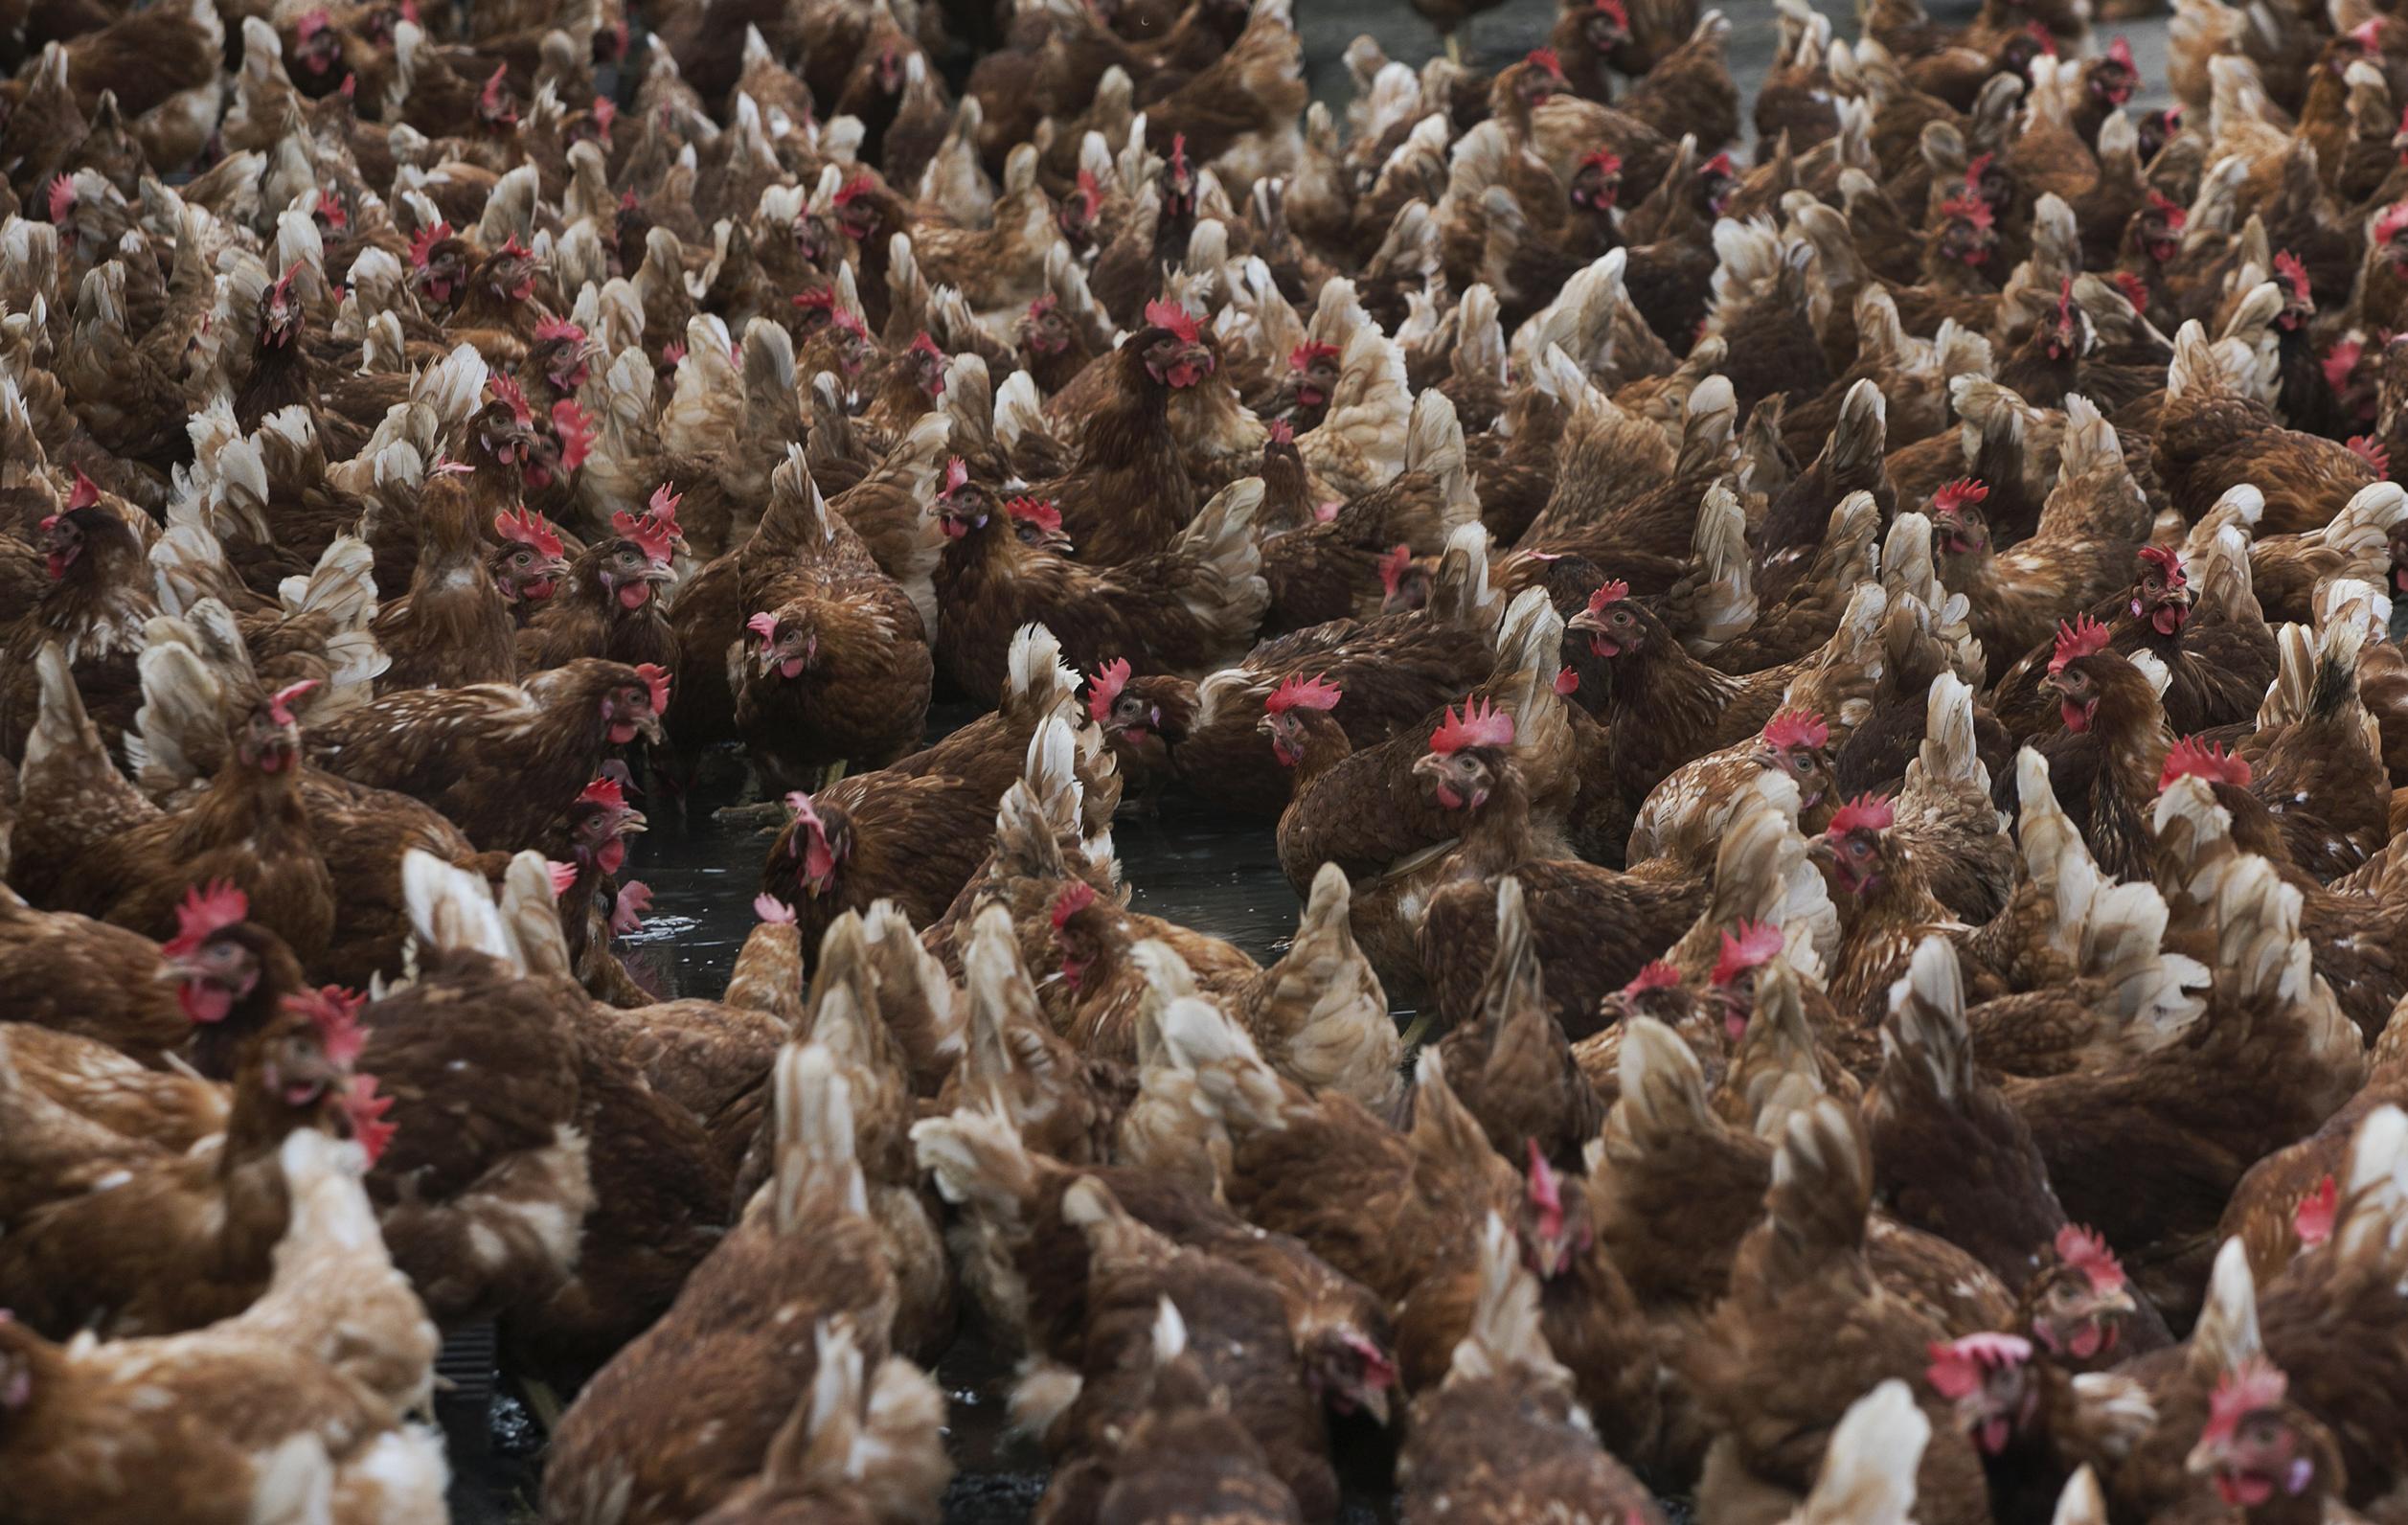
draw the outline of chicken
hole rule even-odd
[[[420,500],[420,550],[408,590],[380,608],[371,629],[392,660],[378,682],[378,693],[512,681],[520,671],[514,649],[517,628],[502,588],[485,573],[490,548],[482,532],[473,498],[453,473],[439,472],[431,478]],[[495,522],[496,532],[538,557],[557,558],[559,542],[541,519],[529,523],[514,519]]]
[[[2174,507],[2188,518],[2201,517],[2227,489],[2244,481],[2260,489],[2265,504],[2260,533],[2291,534],[2316,529],[2330,521],[2376,475],[2364,459],[2338,443],[2283,429],[2265,405],[2237,392],[2225,377],[2198,323],[2185,323],[2168,374],[2167,399],[2159,419],[2152,465]]]
[[[2247,592],[2246,535],[2229,524],[2208,538],[2187,570],[2176,553],[2162,546],[2143,546],[2129,596],[2089,612],[2108,627],[2110,648],[2127,653],[2144,649],[2165,666],[2169,677],[2162,699],[2170,727],[2183,735],[2231,725],[2252,712],[2274,674],[2272,633]],[[2051,704],[2041,678],[2054,655],[2054,642],[2046,652],[2035,648],[1998,679],[1991,706],[2013,734],[2024,737],[2046,731]]]
[[[1292,1346],[1280,1290],[1261,1275],[1200,1249],[1183,1246],[1126,1213],[1101,1180],[1083,1176],[1063,1192],[1061,1219],[1083,1233],[1087,1245],[1084,1370],[1077,1400],[1053,1427],[1069,1450],[1050,1488],[1049,1513],[1073,1511],[1078,1498],[1163,1487],[1143,1441],[1147,1399],[1160,1400],[1160,1308],[1182,1307],[1197,1377],[1227,1397],[1224,1411],[1265,1491],[1291,1498],[1292,1519],[1324,1519],[1337,1513],[1337,1480],[1329,1460],[1324,1412]],[[1152,1373],[1131,1347],[1147,1347],[1155,1357]]]
[[[130,524],[107,509],[70,498],[70,506],[45,522],[42,546],[49,583],[39,603],[22,612],[11,627],[5,647],[9,674],[5,691],[0,691],[0,755],[20,756],[33,730],[40,702],[36,657],[45,643],[58,645],[105,736],[113,743],[133,722],[132,705],[139,689],[135,670],[146,622],[160,612],[143,563],[145,546]]]
[[[561,580],[564,585],[543,600],[517,633],[514,644],[517,672],[530,675],[584,657],[600,657],[629,666],[652,666],[670,672],[677,670],[677,646],[657,596],[676,580],[671,561],[676,535],[676,496],[664,488],[655,493],[645,515],[614,514],[611,536],[594,538],[571,562]]]
[[[288,1137],[279,1158],[293,1212],[266,1291],[240,1314],[189,1332],[149,1339],[53,1344],[19,1321],[0,1322],[0,1370],[16,1400],[0,1444],[9,1459],[13,1503],[34,1517],[102,1519],[152,1516],[170,1499],[176,1520],[273,1516],[314,1495],[336,1520],[439,1516],[448,1473],[439,1438],[403,1419],[429,1400],[437,1338],[407,1285],[385,1256],[361,1191],[358,1148],[304,1128]]]
[[[418,980],[373,1002],[363,1013],[369,1040],[358,1063],[378,1076],[381,1092],[394,1099],[394,1135],[368,1184],[385,1238],[434,1318],[448,1329],[467,1326],[547,1294],[566,1279],[578,1257],[579,1227],[594,1199],[587,1139],[580,1128],[579,1056],[572,1011],[557,990],[529,976],[528,956],[503,920],[482,877],[415,853],[402,865],[408,906],[420,945]]]
[[[2296,903],[2262,858],[2235,854],[2206,820],[2217,808],[2203,779],[2176,779],[2157,805],[2158,835],[2169,842],[2169,880],[2194,897],[2193,876],[2203,872],[2222,876],[2211,922],[2221,970],[2255,948],[2251,977],[2219,976],[2204,1013],[2180,1039],[2086,1072],[2006,1082],[2006,1095],[2031,1126],[2069,1216],[2096,1226],[2118,1246],[2137,1286],[2172,1321],[2196,1307],[2204,1289],[2214,1221],[2246,1165],[2306,1133],[2346,1101],[2363,1071],[2362,1041],[2309,967],[2307,945],[2298,940]],[[2163,1144],[2139,1164],[2122,1149],[2111,1191],[2101,1191],[2103,1134],[2074,1122],[2077,1116],[2131,1118],[2136,1111],[2163,1130]],[[2218,1084],[2245,1088],[2255,1135],[2236,1128],[2236,1114],[2215,1104]],[[2146,1197],[2130,1195],[2134,1169],[2184,1182]],[[2197,842],[2201,861],[2191,862],[2181,843]]]
[[[56,1338],[96,1325],[115,1337],[170,1334],[242,1312],[269,1285],[271,1253],[289,1224],[281,1149],[291,1131],[323,1126],[358,1135],[373,1164],[395,1125],[375,1121],[392,1104],[376,1097],[375,1079],[350,1070],[364,1041],[348,1002],[317,991],[286,997],[286,1010],[250,1040],[237,1073],[226,1132],[214,1149],[150,1162],[106,1189],[53,1202],[11,1224],[0,1259],[0,1286],[7,1286],[14,1316]],[[118,1246],[131,1237],[148,1247],[138,1255]]]
[[[534,844],[601,767],[609,750],[644,737],[658,741],[670,695],[668,671],[588,657],[530,676],[524,684],[494,683],[389,694],[315,730],[308,738],[310,761],[346,780],[420,797],[448,815],[482,851],[514,851]]]
[[[1237,663],[1197,681],[1135,670],[1125,655],[1103,665],[1088,680],[1088,707],[1132,772],[1169,767],[1180,783],[1226,808],[1271,815],[1287,804],[1294,779],[1259,728],[1269,700],[1290,677],[1308,673],[1350,695],[1350,701],[1333,713],[1352,746],[1368,747],[1408,730],[1479,682],[1496,665],[1497,616],[1481,602],[1484,568],[1476,566],[1467,545],[1443,558],[1429,605],[1383,615],[1368,621],[1338,620],[1262,642]]]
[[[863,1359],[885,1349],[897,1295],[872,1225],[854,1146],[850,1090],[826,1050],[797,1046],[779,1057],[777,1171],[719,1248],[690,1277],[674,1307],[599,1373],[560,1422],[545,1481],[545,1516],[557,1520],[683,1520],[713,1508],[760,1468],[784,1420],[812,1378],[819,1353],[816,1332],[823,1320],[843,1319],[853,1329]],[[675,1373],[705,1361],[716,1376],[708,1382],[677,1381]],[[784,1319],[731,1318],[735,1310],[757,1306],[790,1313]],[[807,1252],[793,1236],[808,1233]]]
[[[1715,1311],[1685,1361],[1701,1403],[1724,1427],[1706,1458],[1700,1506],[1712,1514],[1763,1489],[1804,1497],[1851,1395],[1887,1377],[1911,1381],[1921,1374],[1927,1347],[1942,1342],[1938,1326],[1874,1281],[1865,1261],[1865,1220],[1873,1182],[1862,1133],[1844,1106],[1826,1098],[1790,1115],[1782,1142],[1762,1222],[1742,1243],[1732,1271],[1730,1297]],[[1924,1405],[1924,1418],[1940,1420],[1917,1475],[1918,1519],[1988,1519],[1987,1491],[1976,1453],[1934,1401]],[[1790,1354],[1794,1341],[1811,1343],[1815,1354]]]
[[[913,749],[924,727],[932,671],[927,633],[908,596],[879,570],[854,531],[820,498],[797,445],[772,478],[772,498],[743,556],[764,558],[768,567],[740,589],[751,613],[741,648],[724,648],[736,726],[764,780],[777,786],[816,782],[814,762],[882,764]]]
[[[1882,661],[1878,636],[1887,598],[1876,583],[1855,588],[1838,628],[1818,651],[1791,664],[1739,678],[1716,672],[1684,651],[1657,615],[1629,595],[1626,583],[1606,582],[1565,626],[1603,661],[1600,684],[1583,684],[1576,700],[1605,720],[1616,780],[1625,791],[1643,796],[1681,764],[1758,733],[1781,708],[1807,711],[1844,724],[1869,697]]]
[[[2051,629],[2127,586],[2134,557],[2151,528],[2149,507],[2130,475],[2113,428],[2084,398],[2069,397],[2057,475],[2032,536],[2004,549],[1993,539],[1974,495],[1964,491],[1933,500],[1933,525],[1942,583],[1970,600],[1969,626],[1999,671],[2048,638]]]
[[[1070,473],[1056,480],[1032,482],[1025,496],[1057,507],[1063,532],[1079,558],[1091,567],[1115,567],[1166,550],[1204,504],[1189,474],[1170,424],[1170,398],[1192,387],[1226,385],[1213,377],[1219,361],[1193,317],[1172,303],[1147,303],[1144,327],[1127,338],[1116,354],[1097,363],[1109,368],[1110,383],[1084,422]]]
[[[300,797],[300,727],[291,707],[317,685],[307,682],[272,694],[251,695],[220,769],[199,795],[172,813],[129,810],[102,837],[80,841],[79,856],[48,892],[57,905],[86,911],[162,939],[175,935],[175,908],[193,882],[226,878],[247,893],[251,917],[278,933],[305,964],[325,952],[331,933],[334,886]],[[42,653],[45,729],[90,734],[56,647]]]
[[[1653,1521],[1661,1517],[1652,1497],[1619,1461],[1599,1447],[1588,1418],[1574,1396],[1573,1374],[1557,1360],[1541,1327],[1537,1279],[1522,1264],[1518,1246],[1506,1223],[1492,1213],[1480,1233],[1476,1311],[1442,1382],[1414,1400],[1412,1433],[1397,1460],[1402,1519],[1422,1521],[1461,1515],[1506,1522],[1540,1521],[1595,1513],[1628,1521]]]
[[[1001,503],[959,470],[956,463],[936,507],[950,542],[939,571],[939,647],[953,681],[984,701],[1001,691],[1004,649],[995,637],[1042,609],[1072,660],[1083,668],[1116,655],[1172,671],[1207,671],[1241,653],[1259,626],[1268,597],[1250,528],[1262,494],[1260,479],[1246,479],[1221,490],[1169,543],[1113,565],[1099,563],[1092,547],[1064,541],[1064,514],[1054,501],[1022,495]],[[1090,558],[1085,563],[1070,559],[1074,550]]]
[[[856,1334],[839,1319],[820,1327],[813,1379],[768,1445],[760,1472],[699,1519],[699,1525],[760,1525],[782,1518],[881,1520],[931,1525],[941,1517],[941,1500],[953,1468],[943,1447],[945,1396],[928,1377],[900,1356],[890,1356],[867,1373]]]

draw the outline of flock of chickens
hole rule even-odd
[[[2139,112],[2130,50],[2092,39],[2082,0],[1994,0],[1963,31],[1873,0],[1851,42],[1796,0],[1743,137],[1722,16],[1678,0],[1566,0],[1549,45],[1491,75],[1352,49],[1352,103],[1308,107],[1289,0],[657,0],[633,29],[617,0],[4,0],[0,35],[0,1523],[415,1525],[446,1517],[438,1395],[502,1372],[545,1421],[541,1518],[556,1525],[934,1525],[951,1474],[935,1361],[967,1332],[1009,1353],[1011,1421],[1049,1459],[1044,1522],[1331,1522],[1346,1480],[1412,1523],[1661,1525],[1660,1496],[1690,1494],[1701,1525],[2306,1525],[2408,1521],[2408,672],[2388,627],[2407,569],[2408,191],[2408,23],[2351,0],[2180,0],[2169,109]],[[646,915],[639,833],[739,749],[769,827],[755,926],[719,998],[662,999],[613,950]],[[1263,826],[1306,909],[1277,963],[1129,907],[1113,818],[1175,792]],[[924,745],[932,695],[979,717]]]

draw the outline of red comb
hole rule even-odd
[[[1925,1373],[1927,1381],[1941,1398],[1952,1401],[1970,1396],[1982,1388],[1987,1372],[2007,1366],[2018,1365],[2032,1357],[2032,1343],[2018,1336],[2000,1333],[1975,1333],[1951,1342],[1932,1342],[1926,1350],[1931,1361]]]
[[[2187,584],[2187,576],[2181,565],[2178,554],[2169,547],[2154,544],[2142,546],[2138,554],[2140,558],[2157,567],[2168,583],[2175,587]]]
[[[1200,331],[1196,320],[1178,303],[1158,300],[1147,303],[1144,310],[1145,321],[1149,325],[1167,330],[1182,341],[1191,344],[1200,342]]]
[[[2252,772],[2246,761],[2196,737],[2181,739],[2170,748],[2162,768],[2159,786],[2161,790],[2183,777],[2198,777],[2210,783],[2245,786],[2251,782]]]
[[[762,639],[764,644],[774,642],[778,626],[776,614],[765,611],[752,614],[746,623],[746,628]]]
[[[1960,194],[1943,202],[1941,209],[1942,216],[1964,219],[1979,229],[1989,229],[1994,225],[1995,213],[1986,200],[1971,194]]]
[[[2054,36],[2043,23],[2034,19],[2026,26],[2026,34],[2036,40],[2045,55],[2054,57],[2058,54]]]
[[[548,558],[557,558],[563,555],[564,546],[558,535],[544,517],[522,507],[514,513],[497,514],[493,522],[495,531],[505,539],[529,546]]]
[[[2187,221],[2187,210],[2165,196],[2162,193],[2151,189],[2147,197],[2147,206],[2159,213],[2169,232],[2181,232]]]
[[[1084,204],[1086,216],[1090,220],[1098,214],[1102,196],[1099,183],[1092,171],[1082,170],[1078,174],[1077,193]]]
[[[2292,297],[2295,301],[2312,306],[2310,282],[2302,261],[2292,253],[2285,251],[2277,254],[2274,259],[2275,273],[2290,287]]]
[[[2051,673],[2059,672],[2072,661],[2106,650],[2110,642],[2110,633],[2105,626],[2092,616],[2084,615],[2072,622],[2060,622],[2049,668]]]
[[[551,860],[546,860],[546,867],[555,899],[564,895],[575,886],[580,872],[579,866],[573,863]]]
[[[591,117],[598,130],[606,137],[610,132],[619,109],[609,98],[598,95],[595,99],[591,110]]]
[[[307,1014],[316,1026],[325,1054],[330,1061],[347,1067],[355,1061],[365,1047],[366,1036],[356,1019],[356,1012],[364,1002],[364,997],[331,984],[316,990],[307,990],[285,997],[286,1008]]]
[[[1564,78],[1559,57],[1555,49],[1547,46],[1531,51],[1525,61],[1536,66],[1553,78],[1559,80]]]
[[[1600,148],[1593,150],[1579,161],[1577,169],[1597,168],[1602,175],[1608,176],[1619,174],[1624,167],[1623,159],[1609,148]]]
[[[2293,1228],[2304,1247],[2314,1247],[2328,1240],[2334,1225],[2337,1206],[2337,1184],[2334,1175],[2327,1173],[2318,1188],[2301,1200],[2293,1214]]]
[[[1605,582],[1591,595],[1587,606],[1589,612],[1596,613],[1614,603],[1626,599],[1629,594],[1628,583],[1620,580],[1613,580]]]
[[[229,879],[219,878],[204,886],[193,885],[176,910],[178,928],[176,936],[161,945],[162,955],[173,958],[192,952],[216,933],[244,922],[249,913],[246,894]]]
[[[614,778],[602,777],[593,780],[579,795],[579,802],[598,804],[612,809],[625,809],[625,797],[623,787]]]
[[[2109,1292],[2124,1286],[2126,1274],[2101,1236],[2086,1228],[2069,1224],[2058,1232],[2054,1243],[2059,1260],[2068,1266],[2082,1271],[2097,1292]]]
[[[1628,25],[1628,17],[1626,9],[1622,0],[1595,0],[1595,9],[1600,12],[1611,18],[1626,29]]]
[[[1288,358],[1288,366],[1293,371],[1301,371],[1308,368],[1315,359],[1322,358],[1337,359],[1341,353],[1340,346],[1329,343],[1308,341],[1293,349]]]
[[[1341,691],[1323,674],[1308,680],[1301,673],[1291,673],[1265,701],[1266,713],[1276,715],[1294,709],[1328,711],[1333,709],[1343,696]]]
[[[523,390],[514,378],[505,374],[496,373],[489,377],[488,384],[496,399],[506,403],[510,408],[516,423],[522,427],[531,425],[533,421],[532,411]]]
[[[1840,837],[1858,830],[1886,831],[1894,825],[1894,805],[1889,799],[1868,792],[1859,795],[1835,811],[1827,829],[1826,836]]]
[[[2320,362],[2320,367],[2330,390],[2338,394],[2347,388],[2363,355],[2363,342],[2354,338],[2343,338],[2334,342]]]
[[[590,457],[595,432],[590,418],[573,398],[562,398],[555,403],[550,415],[560,444],[559,462],[562,471],[575,471]]]
[[[796,915],[791,905],[765,892],[756,897],[754,906],[757,916],[762,923],[791,925],[796,924]]]
[[[1088,708],[1091,717],[1100,724],[1107,718],[1113,703],[1124,690],[1132,672],[1131,663],[1126,658],[1117,658],[1101,666],[1091,677],[1089,685]]]
[[[799,308],[834,310],[838,295],[832,287],[819,286],[805,289],[794,294],[791,299],[791,305]]]
[[[1412,552],[1409,544],[1400,543],[1380,558],[1378,569],[1386,595],[1395,596],[1406,572],[1411,568]]]
[[[1285,419],[1274,420],[1268,427],[1268,440],[1270,444],[1286,445],[1294,443],[1295,435],[1292,423]]]
[[[655,716],[666,712],[670,694],[670,675],[667,670],[655,664],[646,663],[637,666],[636,672],[649,690],[652,710]]]
[[[1468,746],[1505,747],[1512,743],[1515,732],[1512,715],[1497,710],[1488,699],[1476,698],[1465,702],[1460,715],[1450,708],[1442,723],[1431,736],[1429,745],[1434,754],[1451,755]]]
[[[945,491],[950,492],[966,485],[968,477],[965,462],[962,458],[956,457],[948,461],[945,473]]]
[[[1720,951],[1710,976],[1711,982],[1717,986],[1729,985],[1744,974],[1760,967],[1781,952],[1784,945],[1784,936],[1780,927],[1768,922],[1742,920],[1735,929],[1720,933]]]
[[[1082,880],[1073,880],[1062,889],[1051,903],[1049,914],[1052,926],[1058,932],[1069,919],[1093,903],[1096,899],[1096,891],[1092,885]]]
[[[1053,502],[1021,495],[1009,500],[1004,507],[1012,518],[1033,524],[1049,533],[1059,532],[1062,523],[1060,512]]]
[[[1829,735],[1828,725],[1820,715],[1809,712],[1784,710],[1772,717],[1763,728],[1762,739],[1774,747],[1784,750],[1800,746],[1818,750],[1829,744]]]
[[[1558,1237],[1562,1232],[1564,1209],[1559,1181],[1536,1140],[1527,1139],[1527,1198],[1537,1211],[1539,1233],[1550,1238]]]
[[[1973,158],[1968,164],[1962,181],[1967,193],[1979,194],[1982,177],[1994,161],[1994,155],[1985,152]]]
[[[2386,241],[2408,227],[2408,202],[2401,202],[2394,205],[2384,211],[2375,223],[2374,237],[2379,241]]]
[[[2137,73],[2137,67],[2131,48],[2126,38],[2118,35],[2108,46],[2106,57]]]
[[[290,704],[320,687],[323,680],[312,678],[299,681],[276,692],[270,696],[268,712],[271,719],[278,725],[288,725],[295,722],[289,708]]]
[[[448,221],[439,221],[433,226],[421,229],[412,239],[409,250],[410,262],[413,266],[421,267],[428,265],[434,246],[452,237],[452,229]]]
[[[537,342],[564,341],[574,344],[581,344],[586,336],[581,327],[573,321],[557,318],[548,318],[538,323],[534,331],[534,337]]]
[[[1674,988],[1682,984],[1680,970],[1669,962],[1658,960],[1648,963],[1624,988],[1623,992],[1625,996],[1636,995],[1654,990]]]
[[[352,1136],[362,1148],[371,1166],[375,1165],[398,1131],[398,1124],[382,1120],[395,1104],[396,1098],[377,1094],[375,1076],[363,1074],[353,1076],[344,1101],[344,1107]]]
[[[2146,311],[2150,300],[2150,294],[2146,281],[2137,273],[2127,270],[2121,270],[2114,273],[2114,283],[2119,291],[2136,311]]]
[[[75,479],[66,507],[68,512],[95,506],[100,502],[100,489],[80,466],[74,468]]]
[[[2211,1415],[2200,1435],[2201,1443],[2228,1441],[2233,1437],[2240,1421],[2250,1414],[2283,1403],[2287,1396],[2287,1377],[2260,1353],[2247,1355],[2219,1380],[2211,1400]]]
[[[844,181],[833,194],[832,204],[839,207],[846,206],[873,189],[873,181],[867,173],[861,173]]]
[[[922,331],[917,335],[908,348],[911,352],[926,353],[937,357],[942,360],[944,356],[943,352],[927,332]]]
[[[48,204],[51,220],[55,223],[63,222],[75,204],[76,194],[71,177],[62,173],[53,181],[48,190]]]
[[[2350,438],[2346,443],[2346,446],[2372,467],[2379,477],[2388,477],[2389,466],[2387,447],[2373,436],[2360,435]]]

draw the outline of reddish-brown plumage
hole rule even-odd
[[[583,658],[532,676],[522,685],[498,683],[389,694],[311,732],[310,752],[319,765],[355,783],[409,793],[444,811],[481,851],[533,847],[616,748],[645,734],[657,740],[662,732],[653,686],[640,670],[597,658]]]

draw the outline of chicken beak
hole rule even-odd
[[[1566,630],[1602,634],[1605,629],[1603,622],[1594,611],[1584,609],[1566,622]]]
[[[646,816],[639,812],[628,811],[622,819],[617,829],[620,835],[631,835],[644,834],[648,829],[648,824]]]
[[[1270,716],[1266,715],[1257,722],[1256,733],[1266,738],[1275,737],[1277,733],[1274,718]]]
[[[1419,778],[1443,778],[1446,766],[1446,759],[1438,753],[1429,753],[1417,760],[1412,768],[1412,776]]]
[[[2192,1476],[2208,1476],[2217,1470],[2221,1462],[2221,1446],[2217,1443],[2202,1440],[2188,1454],[2185,1465],[2186,1470]]]
[[[665,729],[658,715],[648,710],[639,716],[635,721],[640,735],[655,745],[663,745],[666,741]]]
[[[1358,1400],[1360,1409],[1383,1428],[1389,1425],[1391,1418],[1391,1404],[1387,1391],[1383,1388],[1372,1388],[1365,1391]]]

